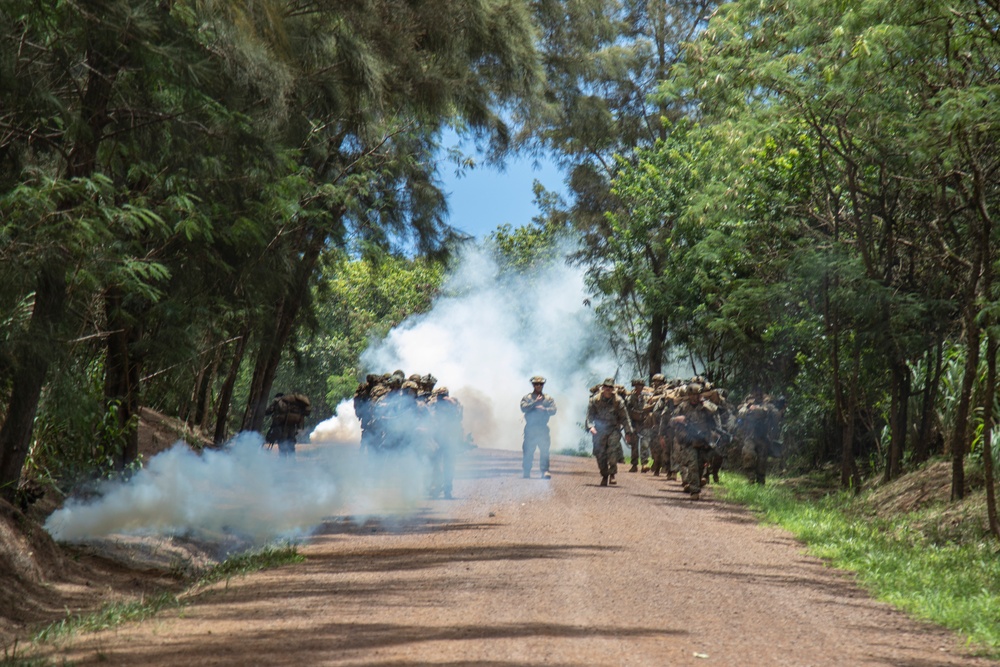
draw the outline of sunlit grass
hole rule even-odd
[[[175,595],[167,592],[157,595],[128,601],[109,603],[96,612],[88,614],[69,614],[64,618],[47,626],[35,635],[33,641],[37,643],[49,642],[75,633],[86,632],[95,632],[116,627],[127,622],[144,620],[167,608],[175,608],[182,604]]]
[[[810,553],[827,560],[834,566],[856,573],[858,583],[879,599],[891,603],[915,618],[934,622],[957,632],[994,657],[1000,656],[1000,545],[988,537],[951,542],[929,538],[927,512],[917,511],[888,519],[871,516],[853,495],[838,492],[814,500],[797,498],[791,489],[769,483],[763,487],[750,484],[739,475],[723,475],[724,499],[750,507],[765,519],[786,529],[807,545]]]
[[[280,567],[289,564],[302,562],[306,559],[299,554],[295,545],[291,544],[267,545],[259,550],[248,551],[232,556],[205,572],[197,581],[197,586],[206,586],[221,580],[249,574],[258,571]]]

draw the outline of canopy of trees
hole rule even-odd
[[[177,412],[224,440],[235,429],[259,429],[275,378],[311,392],[328,411],[357,381],[359,355],[368,340],[431,303],[454,232],[445,223],[446,202],[436,179],[441,131],[455,127],[497,161],[518,146],[549,152],[569,170],[570,202],[539,190],[542,215],[533,226],[500,229],[489,239],[510,270],[528,272],[552,256],[560,230],[582,240],[577,252],[616,350],[639,373],[655,373],[677,356],[739,393],[759,385],[790,397],[786,445],[807,465],[838,460],[846,487],[874,472],[890,478],[935,454],[952,456],[954,498],[965,494],[964,464],[971,452],[981,457],[991,478],[998,322],[995,270],[1000,234],[993,225],[1000,189],[1000,6],[979,0],[819,3],[805,0],[665,3],[618,0],[267,2],[95,0],[49,5],[11,0],[0,6],[0,451],[0,493],[11,497],[25,467],[102,465],[123,471],[135,458],[135,416],[141,404]]]

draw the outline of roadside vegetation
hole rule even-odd
[[[45,626],[35,634],[30,643],[21,649],[16,644],[5,651],[0,658],[0,667],[24,667],[53,664],[50,660],[33,656],[32,647],[57,642],[61,639],[82,633],[96,632],[117,627],[127,622],[141,622],[165,610],[184,607],[192,596],[200,594],[206,587],[223,580],[227,582],[234,577],[244,576],[260,571],[306,561],[294,544],[283,543],[270,545],[236,554],[210,568],[197,577],[189,588],[178,594],[166,592],[133,600],[111,602],[93,613],[79,614],[69,614],[64,618]]]
[[[742,475],[722,474],[723,498],[746,506],[768,521],[790,532],[808,547],[809,553],[825,560],[833,566],[856,574],[856,581],[876,598],[892,604],[917,619],[933,622],[961,634],[975,650],[994,658],[1000,657],[1000,547],[985,524],[984,491],[980,486],[959,503],[948,500],[947,465],[933,460],[928,466],[890,484],[868,489],[857,495],[837,489],[837,477],[819,473],[803,478],[773,478],[764,486],[750,484]],[[970,469],[970,477],[975,479],[977,470]]]

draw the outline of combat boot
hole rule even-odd
[[[616,485],[617,483],[615,477],[615,475],[610,475],[609,480],[609,484],[612,485]]]
[[[641,473],[645,473],[649,471],[651,467],[643,465],[640,470]]]
[[[601,487],[607,487],[608,485],[608,481],[609,479],[607,475],[603,475],[600,484]]]
[[[633,473],[638,472],[638,465],[634,462],[629,470],[630,473]],[[645,468],[644,467],[643,472],[645,472]]]
[[[690,498],[692,501],[696,501],[700,500],[700,492],[693,492],[695,493],[691,493]]]

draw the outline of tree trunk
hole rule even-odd
[[[304,247],[296,265],[296,271],[286,290],[285,295],[276,305],[273,317],[274,324],[263,337],[257,356],[246,409],[242,424],[242,430],[262,431],[272,385],[285,346],[294,329],[299,312],[309,297],[310,281],[319,256],[327,241],[327,235],[319,229],[303,233]]]
[[[658,313],[651,316],[649,333],[648,366],[650,376],[657,374],[662,372],[663,348],[666,337],[666,324],[664,315]]]
[[[55,262],[41,270],[38,276],[33,310],[25,338],[18,343],[16,349],[17,369],[13,375],[10,400],[0,432],[0,497],[13,501],[28,452],[39,401],[49,366],[59,345],[57,331],[62,319],[68,295],[64,264]]]
[[[964,371],[958,408],[951,440],[952,473],[951,500],[959,500],[964,498],[965,485],[964,474],[964,458],[967,451],[967,439],[972,391],[978,371],[980,340],[979,329],[975,319],[974,306],[970,303],[966,309],[966,333],[967,355]]]
[[[997,516],[992,445],[992,434],[994,423],[994,411],[995,401],[997,341],[991,330],[987,335],[987,379],[983,402],[984,425],[983,430],[983,457],[988,524],[991,532],[994,536],[1000,538],[1000,523]]]
[[[203,380],[200,387],[200,393],[199,400],[197,404],[197,410],[193,424],[204,432],[208,427],[209,417],[211,413],[212,389],[217,377],[222,356],[222,347],[217,347],[213,356],[213,360],[209,369],[204,373]]]
[[[138,433],[137,424],[133,417],[138,415],[140,406],[139,393],[141,365],[134,351],[141,334],[140,326],[132,324],[141,320],[141,316],[136,318],[129,317],[124,311],[122,290],[116,286],[105,291],[106,324],[109,332],[106,338],[106,355],[104,393],[106,410],[115,410],[118,429],[123,436],[122,441],[104,443],[108,447],[113,449],[116,470],[123,471],[138,458]]]
[[[919,429],[914,451],[914,460],[918,463],[926,462],[930,455],[930,433],[938,389],[943,368],[943,337],[938,333],[936,345],[932,349],[928,350]]]
[[[238,339],[227,375],[219,394],[217,408],[216,422],[213,441],[217,445],[222,445],[228,438],[228,417],[235,385],[245,352],[249,335],[250,327],[247,323]]]
[[[887,460],[883,477],[883,481],[887,482],[900,476],[902,456],[905,450],[908,404],[910,393],[911,380],[907,364],[903,361],[897,359],[892,361],[890,365],[891,380],[890,415],[890,442]]]

